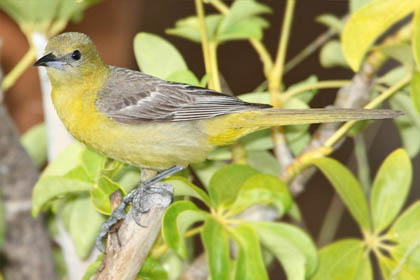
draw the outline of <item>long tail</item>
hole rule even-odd
[[[292,125],[315,123],[339,122],[357,120],[382,119],[394,118],[403,115],[404,113],[400,111],[385,109],[336,109],[311,109],[307,110],[281,109],[274,109],[270,108],[261,110],[247,116],[247,113],[243,113],[242,118],[238,118],[240,126],[267,127],[275,126]],[[242,114],[238,114],[239,117]]]
[[[207,120],[206,133],[210,136],[209,141],[215,145],[225,145],[233,142],[242,136],[261,129],[275,126],[294,125],[316,123],[339,122],[357,120],[382,119],[393,118],[403,115],[403,112],[399,111],[384,109],[373,110],[367,109],[308,109],[304,110],[284,109],[278,109],[271,108],[265,109],[235,113]]]

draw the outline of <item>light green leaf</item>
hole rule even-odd
[[[200,163],[193,164],[192,167],[195,173],[203,185],[207,188],[209,186],[211,178],[217,170],[221,168],[225,163],[221,161],[220,161],[207,160]]]
[[[319,265],[315,275],[310,280],[336,280],[334,279],[346,280],[361,279],[366,280],[373,279],[372,273],[372,269],[369,257],[364,251],[364,244],[361,240],[355,239],[346,239],[334,243],[325,247],[320,251],[319,258]]]
[[[35,218],[41,210],[46,210],[52,201],[56,199],[62,198],[70,194],[76,194],[82,192],[87,192],[91,190],[92,185],[84,181],[74,180],[60,176],[48,176],[40,179],[36,184],[34,188],[32,199],[32,214]]]
[[[420,202],[418,201],[412,205],[398,218],[387,234],[396,244],[390,251],[391,255],[394,260],[387,258],[380,259],[381,270],[386,277],[386,279],[391,279],[391,274],[397,279],[405,280],[406,279],[419,279],[420,275]]]
[[[136,279],[149,280],[165,280],[169,279],[168,273],[165,269],[164,265],[161,262],[150,257],[147,257]]]
[[[264,174],[257,174],[247,179],[242,185],[236,196],[236,199],[230,208],[231,212],[236,214],[248,208],[253,205],[258,204],[268,205],[273,204],[282,216],[292,205],[292,198],[289,192],[287,185],[276,176]]]
[[[239,248],[234,279],[241,280],[252,280],[257,279],[262,280],[266,279],[268,280],[268,276],[262,259],[261,250],[258,237],[256,233],[253,228],[245,224],[243,224],[231,230],[230,232],[232,236]]]
[[[228,14],[221,24],[220,26],[219,33],[223,33],[230,28],[235,25],[239,22],[252,17],[262,14],[269,13],[271,12],[271,8],[256,1],[252,0],[243,1],[241,0],[236,0],[232,5]]]
[[[415,11],[415,15],[413,20],[412,43],[412,49],[414,56],[415,61],[417,65],[417,70],[420,70],[420,4]]]
[[[337,33],[341,33],[344,25],[343,22],[339,18],[332,14],[322,14],[316,18],[316,21],[336,31]]]
[[[411,82],[411,89],[410,93],[411,99],[419,115],[420,113],[420,72],[416,71],[413,71],[413,74]]]
[[[112,180],[119,184],[125,191],[125,193],[126,193],[130,192],[133,188],[139,185],[141,180],[141,173],[139,169],[139,168],[132,166],[127,165],[122,168],[122,169],[117,175],[112,178]]]
[[[371,1],[372,0],[351,0],[349,1],[350,7],[350,12],[353,13],[359,9],[361,7]]]
[[[233,40],[250,39],[254,39],[261,40],[263,36],[263,29],[269,26],[268,22],[263,19],[259,17],[255,17],[247,19],[238,22],[234,25],[218,33],[216,38],[218,42],[221,42]]]
[[[80,156],[81,164],[82,166],[85,170],[89,178],[90,178],[94,181],[96,181],[99,177],[102,170],[104,169],[107,158],[106,157],[91,149],[86,147],[81,153]]]
[[[134,51],[137,63],[142,71],[148,74],[159,78],[164,79],[176,71],[187,70],[188,68],[182,56],[174,46],[166,40],[156,35],[142,32],[137,34],[134,39]]]
[[[187,250],[185,244],[184,238],[184,234],[193,224],[206,218],[207,214],[206,212],[202,211],[193,203],[189,201],[177,201],[172,204],[166,211],[163,218],[162,225],[162,234],[163,238],[168,246],[177,252],[182,258],[187,258]]]
[[[413,157],[417,155],[420,149],[420,141],[417,141],[418,137],[420,137],[420,116],[416,110],[409,96],[401,92],[399,92],[393,96],[390,100],[390,104],[391,108],[397,110],[401,110],[406,113],[406,115],[399,117],[394,120],[400,133],[402,139],[403,145],[410,157]]]
[[[414,63],[414,59],[412,54],[412,50],[410,45],[406,43],[402,43],[398,44],[393,44],[389,46],[385,46],[380,48],[380,51],[391,58],[392,58],[400,63],[406,67],[410,69],[413,67]]]
[[[165,183],[171,184],[174,188],[174,196],[189,196],[194,197],[202,201],[203,202],[208,206],[210,206],[211,202],[209,197],[203,190],[196,186],[187,179],[183,177],[177,176],[172,176],[169,178],[164,180]]]
[[[396,22],[409,14],[418,6],[419,2],[418,0],[373,0],[355,12],[350,18],[343,29],[342,38],[342,44],[343,52],[349,64],[354,71],[358,71],[365,55],[374,41]]]
[[[178,36],[195,42],[200,43],[201,41],[200,24],[198,19],[196,16],[192,16],[177,21],[174,28],[166,29],[166,33],[172,35]],[[208,37],[210,41],[215,41],[216,37],[217,29],[223,17],[222,15],[208,15],[205,20],[207,29]]]
[[[227,206],[232,203],[235,199],[243,183],[249,178],[254,175],[258,174],[258,171],[250,167],[245,165],[235,164],[231,164],[222,167],[214,174],[210,181],[209,188],[209,192],[211,203],[213,207]]]
[[[260,150],[262,151],[247,151],[246,155],[247,159],[247,162],[249,165],[262,173],[270,174],[276,176],[277,176],[281,173],[282,169],[279,162],[278,161],[269,151],[265,150]]]
[[[270,95],[268,92],[255,92],[251,93],[248,93],[239,95],[238,98],[244,101],[251,103],[270,104],[271,104]]]
[[[391,86],[402,80],[404,76],[406,76],[408,71],[410,69],[404,66],[398,66],[400,67],[396,67],[389,71],[385,74],[377,79],[378,84],[379,83],[383,83],[389,86]]]
[[[47,162],[47,137],[46,133],[45,122],[34,126],[22,135],[21,139],[21,143],[32,160],[35,165],[40,168]]]
[[[304,232],[296,227],[283,223],[261,222],[248,222],[257,233],[264,247],[274,254],[281,263],[287,274],[289,280],[304,279],[314,274],[318,261],[316,248],[310,237]]]
[[[41,173],[41,178],[48,176],[63,176],[70,171],[74,169],[80,165],[80,155],[85,148],[84,145],[78,142],[74,142],[64,149],[64,151],[60,153],[56,159],[48,165],[46,169]]]
[[[166,80],[173,82],[184,83],[196,86],[200,86],[200,82],[197,78],[194,73],[189,70],[182,70],[171,73],[166,79]]]
[[[76,250],[77,255],[82,259],[84,259],[88,257],[94,245],[97,236],[100,230],[101,225],[105,220],[105,216],[98,213],[91,203],[89,196],[85,196],[77,199],[72,209],[69,228],[69,232]]]
[[[299,134],[299,137],[296,137],[295,134],[286,134],[287,140],[289,147],[289,148],[294,156],[296,157],[301,154],[306,147],[307,147],[310,142],[312,138],[310,133],[308,132],[310,131],[307,131],[302,134]]]
[[[314,164],[321,170],[331,183],[347,207],[354,218],[362,229],[367,230],[371,228],[369,211],[367,202],[360,184],[349,170],[339,162],[330,158],[325,157],[314,160]]]
[[[228,235],[224,228],[224,226],[211,216],[208,216],[205,221],[201,236],[204,247],[206,254],[210,272],[211,279],[226,280],[230,280],[230,275],[231,267],[229,253],[229,242]]]
[[[95,261],[95,262],[90,265],[89,266],[85,272],[81,280],[90,280],[92,276],[96,273],[100,266],[102,262],[102,260],[104,256],[104,254],[100,253]]]
[[[348,65],[343,53],[341,46],[341,43],[337,40],[331,40],[325,44],[321,49],[319,58],[320,60],[321,65],[326,68],[335,67],[337,66],[342,67],[348,67]]]
[[[304,86],[314,84],[318,82],[318,80],[317,76],[313,75],[312,75],[307,78],[301,81],[294,84],[287,88],[287,91],[293,90],[302,86]],[[307,104],[311,101],[316,94],[317,94],[318,90],[314,89],[313,90],[309,90],[298,94],[296,97],[298,100],[302,101]],[[289,108],[292,108],[292,105],[297,106],[297,108],[304,108],[304,105],[294,104],[292,100],[291,103],[286,103]]]
[[[91,193],[91,199],[94,207],[101,213],[109,216],[112,212],[110,200],[110,195],[119,189],[124,197],[126,194],[125,190],[117,183],[105,176],[101,176],[96,184],[94,184]]]
[[[402,149],[397,149],[386,158],[382,164],[375,178],[373,185],[371,196],[370,206],[372,214],[372,219],[375,232],[380,232],[386,228],[394,219],[397,216],[405,202],[411,185],[412,173],[411,161],[406,152]]]

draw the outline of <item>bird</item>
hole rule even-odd
[[[402,112],[385,109],[372,110],[360,109],[322,109],[290,110],[274,108],[270,105],[245,102],[238,98],[209,89],[191,85],[166,81],[138,71],[105,64],[100,56],[94,43],[86,34],[75,32],[67,32],[51,37],[45,49],[45,55],[36,61],[34,65],[46,67],[52,88],[51,95],[56,112],[68,130],[75,138],[89,147],[110,158],[148,170],[154,170],[161,173],[146,181],[149,185],[185,168],[192,163],[202,162],[215,147],[228,145],[245,135],[255,131],[276,126],[372,119],[395,118]]]

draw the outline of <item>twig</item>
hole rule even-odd
[[[17,80],[23,73],[35,60],[35,49],[31,46],[22,58],[14,67],[4,78],[1,84],[1,86],[2,90],[6,91],[11,87],[14,85]]]
[[[118,231],[118,237],[111,241],[112,249],[107,249],[107,253],[104,258],[102,266],[93,277],[93,279],[107,280],[116,279],[127,280],[131,280],[135,279],[156,239],[160,231],[162,217],[166,209],[172,201],[173,187],[166,183],[159,183],[154,185],[155,188],[162,188],[166,190],[166,194],[157,193],[149,194],[141,193],[139,200],[132,202],[143,206],[149,203],[150,210],[141,216],[141,222],[145,227],[139,226],[133,217],[134,213],[134,207],[132,206],[123,223]]]

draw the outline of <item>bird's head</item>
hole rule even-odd
[[[103,76],[102,72],[107,70],[107,66],[103,63],[93,42],[87,35],[75,32],[67,32],[51,38],[48,43],[45,50],[45,55],[35,62],[34,66],[43,66],[47,67],[47,71],[52,83],[58,84],[79,83],[87,79],[92,79],[98,76]]]

